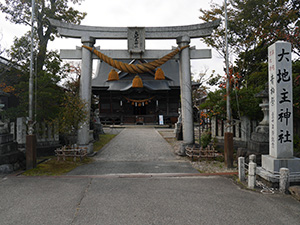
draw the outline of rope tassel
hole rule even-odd
[[[89,50],[96,55],[102,60],[111,66],[123,72],[126,72],[132,74],[140,74],[152,71],[159,67],[172,58],[179,52],[184,49],[188,47],[190,46],[188,45],[184,46],[180,48],[177,48],[173,51],[159,59],[153,61],[148,63],[139,64],[133,65],[135,64],[129,64],[118,61],[111,58],[107,56],[93,48],[84,45],[81,47],[83,47]]]

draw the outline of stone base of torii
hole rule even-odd
[[[186,26],[162,27],[100,27],[76,25],[67,24],[56,20],[50,19],[51,25],[57,27],[59,34],[63,37],[76,38],[80,38],[83,45],[94,47],[96,39],[128,39],[128,50],[100,50],[112,58],[125,59],[131,59],[137,56],[147,59],[159,58],[164,55],[162,50],[145,50],[145,39],[176,39],[179,48],[190,44],[190,38],[199,38],[211,35],[213,29],[219,25],[219,20],[209,23],[198,24]],[[180,53],[178,57],[180,61],[180,78],[181,100],[181,110],[183,129],[183,139],[184,145],[194,144],[194,131],[193,118],[192,93],[190,63],[190,59],[200,59],[211,58],[211,50],[198,50],[191,48],[185,48]],[[91,90],[92,68],[93,55],[87,48],[82,48],[75,50],[61,50],[61,59],[82,59],[80,90],[80,98],[86,102],[87,111],[90,111],[91,103]],[[92,154],[93,148],[89,136],[89,122],[81,124],[78,134],[78,145],[88,147],[88,152]]]

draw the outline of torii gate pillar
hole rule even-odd
[[[194,133],[193,118],[192,95],[192,84],[191,80],[190,59],[190,49],[188,48],[184,48],[180,53],[180,62],[179,66],[180,72],[181,99],[181,110],[183,129],[183,141],[185,145],[192,144],[194,143]],[[188,45],[189,45],[190,41],[190,37],[187,36],[177,37],[177,44],[181,47]]]
[[[87,49],[83,48],[82,49],[82,59],[81,70],[80,87],[79,91],[80,97],[84,102],[86,105],[87,116],[87,120],[82,124],[81,124],[79,129],[78,132],[77,141],[78,145],[84,147],[88,147],[88,153],[92,153],[93,151],[93,144],[90,144],[90,140],[89,136],[90,130],[90,118],[91,96],[91,90],[92,68],[92,52]],[[82,44],[91,47],[95,44],[95,39],[87,36],[85,36],[81,38],[81,40]]]

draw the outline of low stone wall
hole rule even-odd
[[[59,134],[58,130],[57,125],[53,124],[47,124],[45,122],[41,123],[37,123],[35,126],[37,140],[37,144],[44,145],[43,143],[47,143],[51,144],[58,143],[59,141]],[[27,128],[26,119],[24,118],[17,118],[16,129],[16,140],[19,145],[25,145],[26,141],[26,137],[27,133],[26,134]]]
[[[246,147],[248,142],[251,140],[251,133],[256,130],[255,129],[258,123],[257,121],[252,121],[247,117],[242,117],[242,119],[240,120],[233,120],[233,124],[230,128],[230,130],[233,134],[233,136],[234,142],[239,143],[239,147]],[[226,121],[224,120],[218,119],[214,116],[211,120],[211,131],[213,139],[215,136],[218,140],[222,140],[224,139],[224,135],[226,128]]]
[[[59,147],[60,147],[59,138],[59,134],[57,125],[54,124],[38,123],[35,126],[36,135],[37,139],[37,156],[55,155],[54,154],[54,150]],[[27,130],[26,118],[17,118],[17,120],[16,124],[11,122],[10,126],[10,130],[11,134],[15,137],[16,142],[17,142],[20,149],[25,149]]]

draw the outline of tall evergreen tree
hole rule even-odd
[[[81,4],[82,0],[35,0],[35,10],[36,20],[34,32],[34,39],[36,44],[34,48],[34,58],[35,82],[37,86],[35,90],[36,102],[34,106],[37,116],[37,121],[46,120],[53,120],[60,113],[63,102],[66,99],[64,90],[57,85],[67,73],[68,66],[64,66],[56,51],[47,51],[48,42],[54,40],[58,34],[56,29],[50,24],[48,19],[51,18],[70,23],[79,24],[86,15],[86,13],[80,12],[72,7],[71,5]],[[13,86],[14,91],[10,93],[16,95],[20,103],[17,108],[12,108],[6,112],[13,118],[20,116],[27,116],[28,104],[28,88],[30,56],[30,41],[31,33],[27,32],[25,35],[19,38],[16,37],[12,46],[7,52],[13,65],[19,67],[22,73],[15,74],[7,74],[0,79],[11,82],[7,85]],[[5,0],[5,3],[0,3],[0,11],[6,15],[6,19],[13,23],[27,26],[31,26],[31,18],[32,0]]]
[[[36,0],[35,11],[36,19],[37,23],[36,32],[38,37],[37,54],[37,64],[36,66],[38,74],[43,68],[45,63],[47,51],[47,47],[49,40],[53,40],[57,34],[57,30],[50,24],[48,19],[51,18],[55,19],[69,23],[78,24],[83,20],[87,13],[80,12],[72,7],[71,8],[70,3],[76,4],[80,4],[83,0]],[[5,0],[5,4],[0,2],[0,11],[6,15],[6,19],[13,23],[17,24],[21,24],[30,26],[32,1],[30,0]]]
[[[278,1],[270,0],[229,0],[228,15],[229,44],[231,47],[232,51],[237,57],[238,70],[244,77],[248,78],[255,68],[259,68],[258,64],[267,62],[267,47],[278,40],[284,40],[292,43],[294,53],[300,56],[300,37],[299,32],[300,20],[299,13],[300,5],[299,1],[291,0],[282,0]],[[219,52],[224,53],[224,26],[220,26],[211,37],[203,38],[204,42],[218,50]],[[212,4],[210,10],[200,10],[201,14],[200,19],[201,19],[207,22],[219,18],[223,18],[224,12],[224,5]]]
[[[229,45],[231,50],[231,54],[234,54],[236,58],[233,69],[234,74],[238,74],[240,78],[239,83],[240,90],[236,90],[238,98],[243,98],[254,103],[254,94],[264,89],[268,78],[268,69],[267,64],[268,54],[267,49],[270,45],[279,40],[287,41],[291,43],[294,54],[300,56],[300,38],[299,34],[300,18],[300,2],[295,0],[229,0],[228,7],[228,15]],[[224,26],[221,26],[214,32],[214,36],[203,38],[204,42],[216,49],[224,56],[225,37]],[[208,22],[220,18],[224,18],[224,5],[212,4],[210,10],[200,10],[201,14],[200,19]],[[239,110],[244,110],[246,114],[256,115],[256,113],[251,113],[247,107],[255,107],[246,104]],[[294,96],[300,96],[294,92]],[[242,104],[242,100],[240,99],[239,104]],[[233,109],[234,111],[234,102],[232,102]],[[294,90],[298,90],[296,87]],[[215,93],[218,95],[221,93]]]

